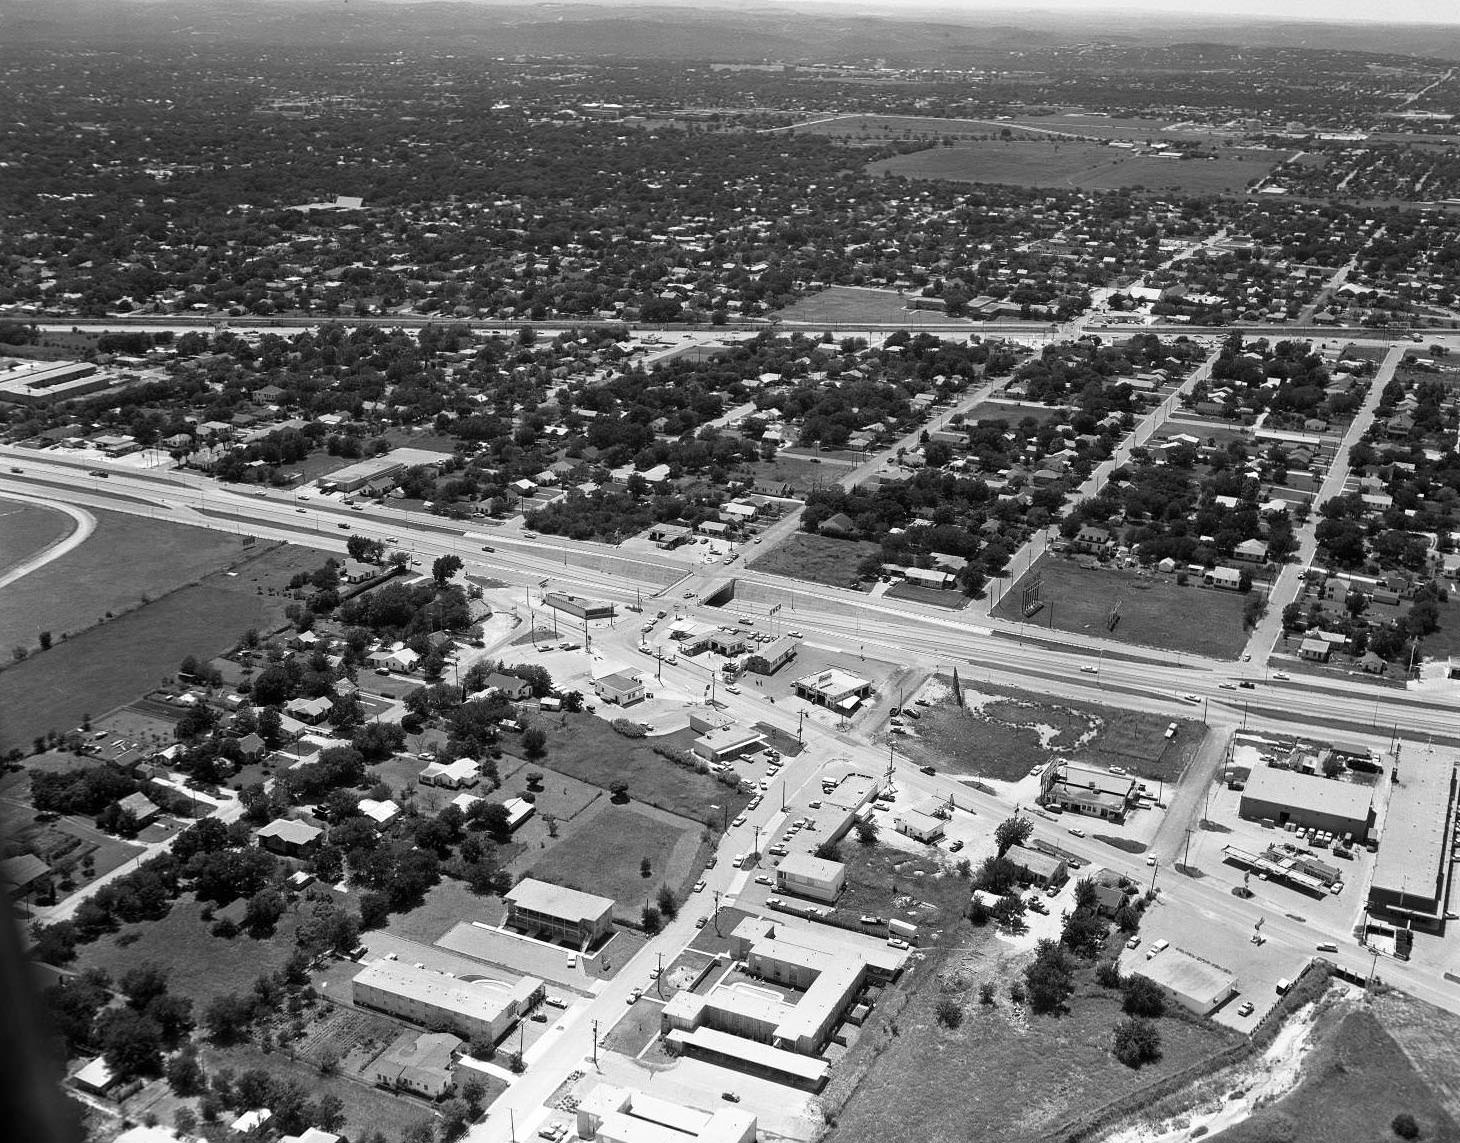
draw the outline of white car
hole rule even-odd
[[[732,694],[738,695],[741,693],[741,689],[737,685],[731,684],[727,684],[724,689]]]
[[[1200,697],[1194,694],[1188,693],[1180,695],[1180,701],[1195,705],[1200,703],[1202,701]]]
[[[1272,677],[1277,680],[1287,681],[1291,678],[1287,673],[1281,672],[1273,672]]]
[[[768,886],[772,884],[771,879],[767,876],[762,874],[756,876],[755,880],[757,884]]]
[[[1082,673],[1097,674],[1099,669],[1093,665],[1082,665],[1079,669]]]
[[[706,887],[706,882],[702,879],[697,881],[693,887],[693,892],[698,893],[703,892]]]
[[[744,825],[746,821],[746,817],[742,814],[733,819],[732,826],[737,827]]]

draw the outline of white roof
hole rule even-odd
[[[505,900],[519,907],[563,920],[596,921],[614,908],[614,900],[531,878],[525,878],[506,894]]]

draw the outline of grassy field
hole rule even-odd
[[[1325,1143],[1330,1140],[1398,1139],[1389,1127],[1397,1113],[1406,1112],[1414,1116],[1421,1129],[1421,1140],[1460,1140],[1460,1129],[1392,1036],[1372,1013],[1364,1010],[1330,1014],[1338,1026],[1319,1031],[1320,1042],[1304,1064],[1302,1079],[1289,1094],[1257,1111],[1251,1118],[1208,1138],[1221,1143],[1266,1143],[1275,1139],[1290,1143]]]
[[[1112,116],[1073,109],[1062,113],[995,120],[871,114],[837,116],[796,126],[795,132],[859,140],[922,138],[980,139],[1007,129],[1015,138],[1044,139],[1062,135],[1114,140],[1179,139],[1223,140],[1235,137],[1232,131],[1195,124],[1176,129],[1170,120]]]
[[[971,1138],[1044,1142],[1070,1116],[1143,1086],[1212,1055],[1236,1039],[1215,1026],[1167,1017],[1158,1021],[1162,1050],[1161,1060],[1134,1071],[1117,1062],[1110,1053],[1113,1028],[1121,1018],[1119,994],[1094,985],[1090,966],[1077,970],[1077,988],[1063,1016],[1035,1015],[1011,1004],[1006,988],[1000,987],[995,1005],[983,1006],[977,999],[977,984],[986,978],[1003,984],[1017,968],[1000,962],[997,941],[986,931],[964,926],[953,943],[976,951],[954,967],[946,958],[937,982],[926,979],[896,1018],[896,1033],[888,1036],[872,1021],[842,1067],[853,1074],[876,1057],[839,1114],[827,1138],[832,1143],[915,1137],[928,1143],[960,1142]],[[961,1027],[951,1031],[936,1020],[934,1007],[945,993],[960,1001],[965,1013]]]
[[[699,829],[694,821],[685,821],[682,826],[602,799],[586,820],[577,823],[573,832],[545,851],[532,867],[533,875],[543,880],[615,899],[618,917],[637,920],[642,905],[653,901],[661,883],[679,891],[681,882],[697,870],[691,864],[698,842]],[[650,861],[650,877],[641,876],[641,861],[646,858]]]
[[[213,655],[236,642],[243,629],[262,625],[269,611],[261,597],[200,585],[179,590],[150,605],[94,628],[10,668],[0,675],[0,703],[8,712],[0,726],[0,750],[23,745],[52,728],[63,731],[79,724],[86,714],[99,714],[124,704],[153,687],[188,654]]]
[[[794,494],[802,494],[836,482],[837,478],[845,472],[845,465],[825,464],[819,457],[815,460],[780,453],[770,462],[758,461],[744,467],[759,488],[771,489],[778,494],[787,487]]]
[[[999,402],[985,402],[975,407],[966,415],[965,423],[971,425],[983,420],[1003,420],[1014,426],[1026,418],[1032,418],[1040,424],[1053,420],[1063,420],[1068,418],[1068,410],[1062,406],[1052,406]]]
[[[879,551],[879,546],[872,542],[843,540],[796,531],[771,550],[747,561],[747,565],[761,571],[832,586],[845,587],[853,580],[859,562],[868,555]]]
[[[1136,187],[1199,194],[1244,191],[1249,181],[1267,174],[1287,154],[1246,150],[1209,160],[1177,161],[1139,155],[1088,141],[1012,139],[962,142],[950,147],[935,147],[869,164],[869,173],[976,183],[1105,190]]]
[[[1238,593],[1175,584],[1174,577],[1138,578],[1134,573],[1101,568],[1086,570],[1070,558],[1044,555],[1030,569],[1043,575],[1042,598],[1046,605],[1029,621],[1034,628],[1045,626],[1125,642],[1226,659],[1236,659],[1246,643],[1241,616],[1246,597]],[[1004,591],[993,612],[1001,618],[1018,620],[1025,574],[1011,589]],[[1106,620],[1118,601],[1120,605],[1118,625],[1108,632]]]
[[[1207,730],[1196,720],[1179,720],[1177,737],[1168,740],[1163,733],[1171,720],[1164,716],[1063,699],[1052,703],[1036,694],[980,683],[977,689],[985,697],[979,710],[958,708],[950,699],[924,710],[912,733],[897,738],[898,749],[920,764],[926,762],[957,773],[1013,781],[1025,776],[1033,766],[1047,762],[1053,753],[1077,753],[1080,758],[1102,765],[1122,765],[1142,778],[1175,781],[1196,752]],[[976,699],[972,688],[964,688],[970,699]]]
[[[217,558],[235,557],[236,573],[217,572],[200,582],[155,597],[153,601],[92,627],[0,672],[0,749],[26,745],[36,735],[77,726],[86,714],[98,715],[134,700],[171,673],[188,653],[208,658],[232,646],[248,627],[269,628],[281,622],[287,597],[268,594],[268,587],[282,587],[294,571],[318,565],[317,553],[285,546],[257,549],[257,554],[239,563],[236,539],[227,539],[230,548],[214,551]],[[67,562],[70,556],[15,584],[7,592],[26,587],[32,579],[46,580],[51,570]],[[51,586],[65,599],[65,587],[59,581]],[[94,538],[71,556],[91,549]]]
[[[153,599],[229,565],[242,554],[240,538],[209,530],[96,509],[97,528],[85,543],[34,573],[6,587],[0,595],[0,645],[7,649],[19,642],[34,648],[37,630],[50,630],[58,641],[63,633],[79,631],[97,622],[108,613],[118,613],[138,605],[144,597]]]
[[[28,504],[24,502],[0,498],[0,574],[6,571],[55,542],[70,534],[75,525],[65,514],[50,508]]]
[[[893,599],[907,600],[950,610],[960,610],[970,603],[971,599],[956,588],[938,589],[905,582],[898,582],[889,587],[883,595]]]
[[[703,821],[708,803],[727,804],[733,817],[747,803],[749,796],[729,788],[710,777],[677,766],[652,751],[646,739],[627,739],[596,716],[583,714],[536,722],[547,733],[547,747],[541,765],[607,790],[618,779],[628,783],[630,797],[697,822]],[[520,757],[520,743],[510,738],[502,742],[505,751]],[[505,774],[512,765],[504,760],[500,767]]]
[[[439,883],[427,892],[421,904],[404,913],[392,914],[385,930],[393,935],[423,944],[431,944],[456,924],[463,921],[478,921],[498,925],[506,912],[501,898],[476,895],[462,882],[444,876]],[[505,860],[506,855],[498,853]]]
[[[190,998],[199,1009],[214,997],[233,991],[246,992],[260,975],[283,967],[294,947],[293,933],[298,920],[293,912],[286,913],[274,935],[260,941],[241,934],[229,940],[211,935],[212,923],[201,920],[202,906],[188,896],[175,902],[166,919],[121,927],[118,932],[81,947],[74,966],[78,971],[99,966],[116,977],[144,962],[157,964],[168,972],[171,992]],[[225,912],[236,920],[242,911],[236,904]]]
[[[946,313],[932,310],[915,310],[907,308],[915,293],[901,294],[894,290],[844,286],[830,286],[816,294],[802,298],[772,315],[783,322],[828,327],[857,327],[859,323],[900,323],[912,328],[922,323],[944,325],[961,321],[972,326],[972,319],[949,318]]]

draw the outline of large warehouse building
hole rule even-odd
[[[1269,820],[1279,827],[1292,823],[1297,827],[1325,830],[1339,837],[1350,834],[1355,841],[1366,840],[1374,823],[1373,787],[1270,766],[1259,766],[1253,769],[1241,797],[1239,815],[1250,820]]]
[[[1368,904],[1371,912],[1409,923],[1410,927],[1434,929],[1442,925],[1445,906],[1445,875],[1449,865],[1446,851],[1456,793],[1456,776],[1452,757],[1432,750],[1396,766],[1385,822],[1383,838],[1371,878]]]

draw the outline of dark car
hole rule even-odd
[[[923,774],[933,775],[937,772],[935,767],[931,765],[925,765],[918,768]]]
[[[1255,683],[1249,680],[1244,680],[1238,683],[1239,688],[1248,689],[1255,689]]]

